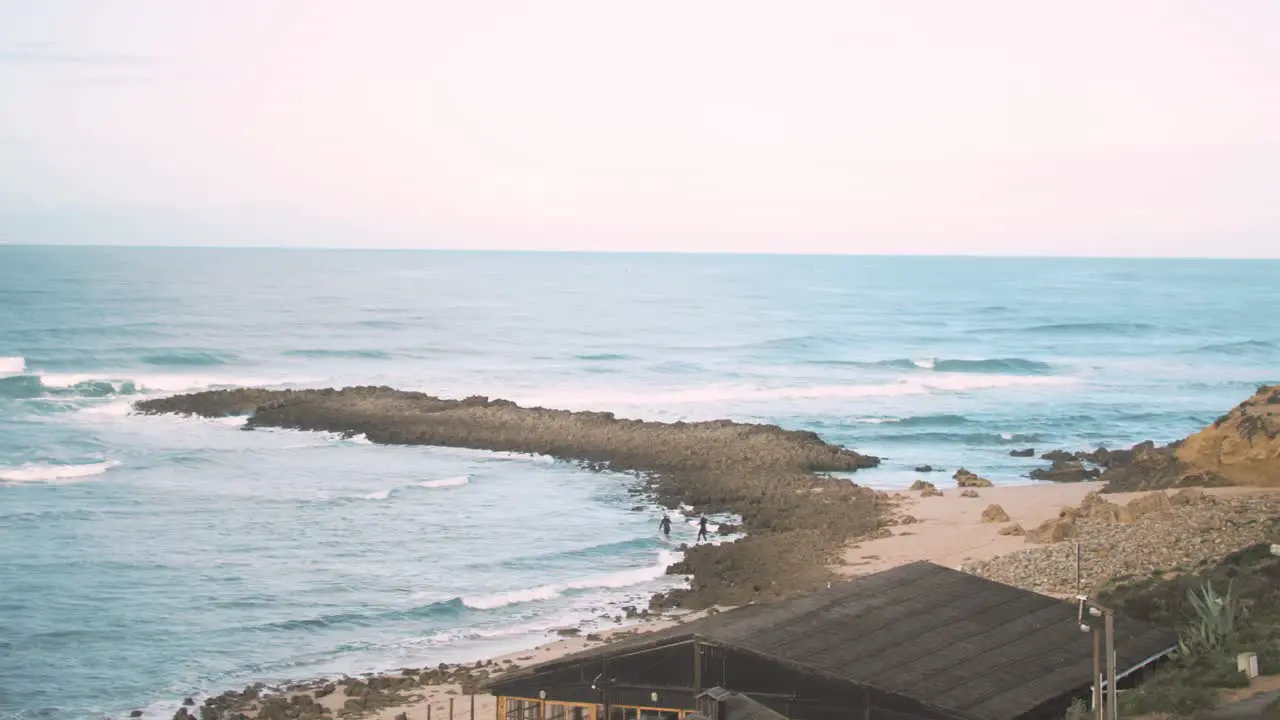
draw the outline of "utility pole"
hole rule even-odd
[[[1118,720],[1117,691],[1117,658],[1115,650],[1114,613],[1111,609],[1103,606],[1082,593],[1081,582],[1081,547],[1078,539],[1075,544],[1076,578],[1077,599],[1079,603],[1078,616],[1078,624],[1081,630],[1092,634],[1093,646],[1093,668],[1092,695],[1094,716],[1095,720]],[[1099,629],[1092,623],[1084,623],[1084,613],[1087,604],[1090,617],[1095,618],[1101,616],[1103,620],[1103,634],[1099,636]],[[1105,681],[1107,686],[1105,703],[1102,689],[1103,671],[1099,655],[1105,642]]]

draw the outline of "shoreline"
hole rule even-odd
[[[959,490],[948,490],[941,496],[896,495],[899,519],[909,512],[917,521],[893,526],[894,535],[849,544],[833,568],[847,580],[923,559],[1060,598],[1074,594],[1036,586],[1028,574],[1020,578],[1002,577],[998,564],[1025,554],[1070,558],[1074,542],[1032,543],[1023,536],[1002,535],[998,530],[1014,522],[1053,522],[1067,509],[1096,500],[1103,483],[1002,485],[980,489],[978,498],[960,496]],[[286,717],[280,709],[301,704],[300,718],[355,717],[377,720],[447,720],[450,699],[454,699],[454,720],[472,720],[470,688],[479,681],[633,635],[650,632],[729,608],[718,607],[675,615],[659,614],[624,627],[589,633],[567,627],[560,638],[494,657],[418,670],[390,669],[381,673],[287,683],[273,692],[231,691],[209,701],[226,713],[209,717],[232,718],[242,711],[249,718],[269,720]],[[1183,494],[1197,500],[1114,526],[1130,535],[1156,543],[1167,529],[1195,530],[1208,519],[1239,516],[1241,528],[1253,528],[1259,518],[1280,518],[1280,488],[1227,487],[1187,490]],[[476,720],[494,717],[496,699],[486,694],[474,694]],[[1140,502],[1156,493],[1172,498],[1176,492],[1160,490],[1107,496],[1107,502]],[[1005,507],[1011,521],[1003,523],[982,522],[981,512],[992,503]],[[1267,533],[1259,523],[1255,530],[1230,535],[1236,546],[1245,547]],[[1215,557],[1239,549],[1230,542],[1207,545],[1203,557]],[[1153,578],[1165,570],[1157,553],[1149,553],[1148,571]],[[1222,531],[1214,528],[1201,530],[1209,536]]]

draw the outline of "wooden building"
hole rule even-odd
[[[799,720],[993,720],[1060,718],[1073,698],[1090,696],[1094,646],[1090,634],[1079,629],[1077,605],[920,561],[779,603],[750,605],[522,669],[492,681],[487,688],[498,697],[498,720],[691,720],[777,720],[778,716]],[[1121,679],[1170,654],[1176,648],[1176,634],[1117,616],[1115,645]]]

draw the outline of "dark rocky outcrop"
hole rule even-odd
[[[1018,449],[1012,450],[1008,453],[1012,457],[1018,457],[1023,458],[1030,457],[1034,457],[1035,453],[1034,448],[1027,448],[1025,449]]]
[[[1095,468],[1086,467],[1083,463],[1073,460],[1055,460],[1050,468],[1037,468],[1028,474],[1032,479],[1059,482],[1082,482],[1096,479],[1101,475],[1101,471]]]
[[[824,442],[816,433],[728,421],[666,423],[621,419],[608,412],[579,412],[519,406],[510,401],[480,397],[452,400],[382,387],[278,391],[254,389],[211,391],[143,401],[134,406],[140,413],[196,415],[206,417],[247,415],[246,429],[272,427],[365,435],[372,443],[429,445],[540,454],[585,463],[594,468],[642,474],[657,501],[671,508],[682,502],[701,509],[729,511],[741,515],[748,538],[737,543],[692,548],[684,564],[695,574],[693,591],[671,593],[666,602],[691,608],[740,603],[821,587],[827,579],[826,559],[848,540],[876,532],[879,510],[875,493],[845,480],[814,475],[819,472],[849,471],[878,465],[878,459]]]

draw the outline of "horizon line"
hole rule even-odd
[[[1280,256],[1117,255],[1056,255],[981,253],[938,253],[830,252],[690,250],[582,249],[536,248],[397,247],[393,246],[364,247],[341,245],[276,245],[113,243],[11,243],[0,241],[0,248],[56,248],[61,249],[78,248],[128,249],[299,251],[385,252],[487,253],[524,254],[694,256],[787,257],[931,258],[935,259],[1113,260],[1280,261]]]

